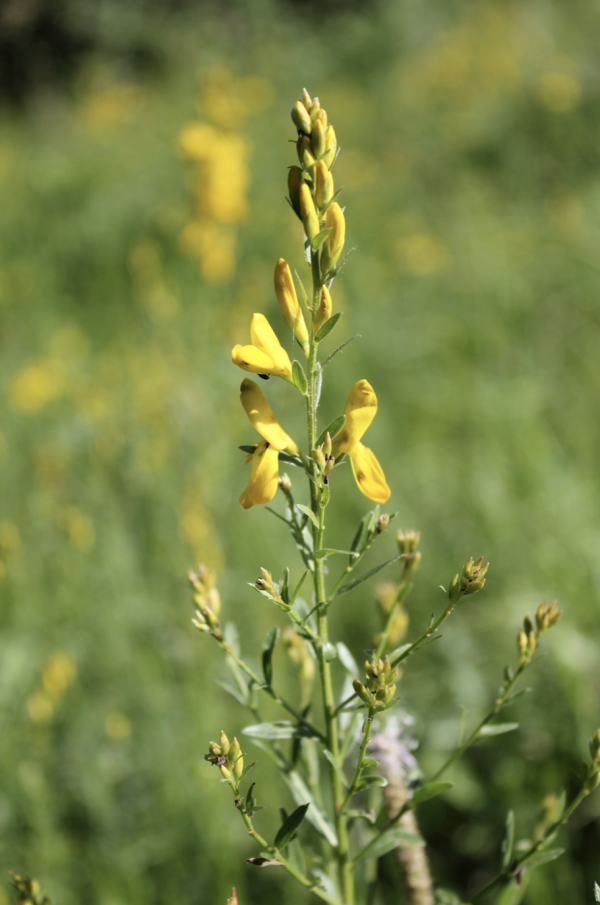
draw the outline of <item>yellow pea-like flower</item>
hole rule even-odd
[[[247,378],[242,382],[240,399],[244,408],[252,424],[263,439],[251,456],[251,472],[248,484],[239,499],[242,506],[247,509],[256,504],[265,504],[271,501],[276,494],[279,476],[278,453],[283,450],[291,454],[298,454],[298,448],[296,444],[283,429],[277,420],[264,395],[256,383]]]
[[[251,335],[251,345],[242,346],[238,343],[232,350],[232,362],[244,370],[255,374],[279,376],[292,383],[292,366],[288,355],[281,345],[276,335],[264,315],[255,312],[252,319],[250,331]]]
[[[337,202],[333,202],[328,208],[325,217],[325,225],[330,231],[323,245],[323,249],[321,257],[321,271],[324,276],[335,266],[341,254],[345,241],[345,219],[344,214],[340,206]]]
[[[285,260],[280,258],[277,263],[274,275],[274,286],[276,295],[284,316],[292,331],[294,336],[308,354],[309,338],[305,322],[298,300],[289,266]]]
[[[316,335],[320,328],[332,315],[332,302],[330,293],[327,287],[323,286],[321,290],[319,304],[313,323],[313,333]]]
[[[389,497],[391,492],[386,482],[384,473],[374,453],[360,442],[375,416],[377,409],[377,398],[371,385],[364,379],[356,383],[350,393],[344,411],[346,418],[345,425],[333,440],[333,453],[335,457],[345,452],[350,458],[354,476],[361,492],[376,503],[385,503]]]

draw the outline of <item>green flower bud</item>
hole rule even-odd
[[[291,113],[292,119],[298,131],[306,135],[311,135],[312,126],[311,119],[303,103],[298,100],[294,106]]]
[[[312,152],[315,158],[318,159],[323,155],[326,149],[325,136],[326,128],[325,128],[321,119],[316,119],[312,126],[311,138],[310,143]]]

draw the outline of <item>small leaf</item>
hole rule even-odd
[[[330,662],[335,659],[336,659],[338,655],[336,646],[332,642],[327,642],[322,645],[324,658],[326,662]]]
[[[376,509],[366,514],[361,520],[351,546],[351,551],[362,554],[368,542],[371,541],[373,516],[376,511],[375,524],[379,511],[379,505]],[[349,564],[352,565],[352,559]]]
[[[280,451],[278,455],[279,461],[288,464],[292,465],[296,467],[303,467],[302,461],[299,457],[291,455],[285,452]]]
[[[358,819],[363,819],[372,825],[375,825],[376,821],[376,816],[374,812],[369,812],[362,810],[347,810],[346,815],[349,819],[353,820]]]
[[[302,366],[298,360],[294,360],[292,364],[292,377],[294,384],[304,397],[305,395],[306,397],[308,388],[306,375]]]
[[[290,605],[293,606],[304,582],[310,570],[307,569],[304,573],[300,579],[293,592],[289,601]]]
[[[424,785],[414,793],[411,800],[413,804],[419,804],[447,791],[453,787],[455,783],[442,781],[440,782],[432,782]]]
[[[279,592],[285,604],[289,604],[289,575],[290,577],[289,567],[286,567],[283,571],[281,578],[279,582]]]
[[[334,350],[322,364],[321,367],[322,371],[332,361],[335,356],[339,353],[348,345],[357,338],[361,338],[361,334],[357,334],[347,340]]]
[[[327,759],[334,769],[336,773],[345,787],[348,788],[349,783],[341,767],[335,758],[332,754],[328,749],[324,749],[323,753]]]
[[[363,761],[363,767],[378,766],[379,766],[379,761],[373,758],[368,758]]]
[[[335,327],[340,318],[342,313],[338,312],[328,319],[319,329],[315,337],[315,342],[319,343],[324,340]]]
[[[306,506],[302,504],[296,504],[297,508],[304,514],[309,518],[316,528],[320,526],[317,518],[315,514]]]
[[[478,737],[486,737],[500,735],[513,731],[519,727],[519,723],[500,723],[496,724],[483,726],[479,732]]]
[[[257,447],[257,445],[242,445],[237,448],[247,453],[252,454],[254,453]]]
[[[233,697],[241,704],[245,706],[248,704],[247,692],[244,698],[243,692],[239,691],[233,686],[229,683],[218,678],[214,678],[214,681],[222,688],[226,691]]]
[[[301,278],[296,270],[294,271],[296,279],[298,284],[303,301],[306,307],[311,307],[309,306],[308,297],[306,291]]]
[[[297,872],[303,875],[305,874],[306,868],[302,846],[298,838],[292,838],[288,844],[286,852],[286,860],[295,868]]]
[[[334,554],[346,555],[354,558],[358,556],[359,554],[348,551],[341,550],[330,548],[325,548],[320,550],[316,551],[315,555],[315,559],[321,559]]]
[[[310,803],[308,802],[299,806],[293,813],[286,818],[276,835],[274,843],[274,847],[278,850],[284,848],[299,827],[305,816]]]
[[[354,860],[357,863],[363,860],[373,858],[379,858],[396,848],[401,844],[424,845],[424,840],[419,836],[398,828],[390,828],[382,833],[370,842],[357,856]]]
[[[554,812],[553,818],[553,822],[558,822],[563,815],[565,809],[566,803],[566,790],[563,790],[557,800]]]
[[[352,590],[376,574],[383,569],[397,561],[401,558],[401,555],[397,555],[391,559],[375,567],[363,575],[351,580],[342,586],[338,591],[334,597],[338,597]]]
[[[313,251],[318,251],[327,237],[332,227],[322,229],[312,240],[310,244]]]
[[[502,865],[503,871],[507,869],[511,861],[514,842],[514,832],[515,824],[513,811],[509,810],[507,814],[505,834],[502,844],[501,850],[502,854]]]
[[[411,643],[407,643],[396,649],[391,653],[389,655],[390,664],[394,666],[398,663],[404,658],[404,654],[414,645]]]
[[[600,903],[600,887],[596,881],[594,884],[594,888],[595,900]]]
[[[283,866],[282,862],[268,858],[264,857],[257,857],[253,858],[247,859],[247,863],[257,867]]]
[[[272,672],[273,674],[272,660],[273,652],[279,638],[280,631],[278,627],[273,627],[268,632],[262,647],[262,663],[264,676],[266,685],[270,686],[272,682]]]
[[[321,445],[325,442],[327,434],[328,432],[333,440],[345,425],[346,416],[342,414],[336,418],[322,431],[317,440],[315,446],[317,447]]]
[[[310,802],[311,806],[308,811],[307,818],[313,825],[321,835],[323,835],[333,847],[337,847],[338,843],[337,837],[333,826],[329,821],[327,817],[315,802],[313,797],[308,787],[300,775],[295,771],[283,774],[283,778],[289,788],[297,804],[304,802]]]
[[[359,674],[359,670],[356,661],[347,647],[343,642],[338,642],[337,645],[339,659],[345,669],[352,678],[356,678]]]
[[[293,738],[299,736],[311,736],[310,731],[305,727],[296,725],[288,721],[275,721],[251,725],[242,729],[243,734],[253,738],[266,739],[272,740]]]
[[[557,848],[544,851],[539,851],[534,853],[530,856],[522,861],[519,866],[530,869],[551,861],[556,859],[562,855],[566,850],[563,848]]]
[[[384,777],[377,775],[369,775],[362,777],[357,787],[357,791],[361,791],[368,788],[377,787],[384,787],[387,785],[387,781]]]

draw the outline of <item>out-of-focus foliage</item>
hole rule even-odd
[[[3,416],[0,426],[0,708],[0,862],[39,879],[53,902],[74,903],[222,902],[235,884],[241,902],[305,901],[276,871],[250,871],[243,862],[251,853],[226,794],[200,756],[221,728],[235,735],[244,718],[213,680],[219,659],[190,626],[185,570],[200,558],[221,572],[224,618],[237,620],[246,650],[260,643],[272,616],[244,584],[263,566],[275,572],[289,560],[290,544],[264,509],[243,512],[236,501],[248,478],[237,445],[251,441],[237,398],[239,374],[228,362],[232,343],[246,342],[250,315],[271,300],[270,321],[279,323],[271,276],[278,256],[292,257],[301,228],[284,202],[287,166],[295,162],[288,112],[302,85],[319,90],[334,120],[342,148],[335,183],[344,187],[350,256],[336,296],[347,337],[359,333],[332,374],[340,410],[357,370],[375,386],[381,408],[372,432],[403,526],[421,529],[423,561],[406,636],[419,632],[443,599],[439,589],[470,554],[492,561],[486,589],[458,613],[443,642],[405,671],[402,705],[415,716],[421,763],[428,771],[457,738],[460,703],[473,722],[495,694],[523,612],[556,595],[565,614],[533,676],[534,691],[507,716],[523,722],[520,731],[481,743],[454,771],[451,797],[422,806],[421,817],[437,879],[450,887],[478,886],[497,865],[506,810],[515,809],[519,836],[533,833],[544,797],[566,786],[598,722],[600,431],[596,405],[600,390],[600,189],[597,12],[590,3],[401,1],[329,17],[324,30],[315,7],[262,3],[140,16],[135,33],[164,50],[164,65],[150,76],[132,64],[135,47],[81,56],[65,93],[36,86],[25,113],[4,112],[0,141],[0,388]],[[598,831],[593,799],[567,835],[569,854],[536,872],[524,902],[586,903],[597,872]],[[365,626],[379,630],[375,601],[358,591],[343,598],[332,618],[357,657]],[[328,525],[344,549],[363,510],[349,473],[336,483],[338,521]],[[260,86],[263,100],[225,123],[218,116],[240,103],[248,86]],[[204,144],[186,150],[185,131],[201,126]],[[274,387],[279,413],[291,402],[293,390]],[[265,827],[279,824],[274,806],[260,815]],[[289,807],[284,788],[268,793]],[[323,426],[339,412],[322,411]]]

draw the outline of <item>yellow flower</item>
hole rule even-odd
[[[308,332],[298,300],[289,266],[285,260],[280,258],[275,268],[274,285],[276,295],[285,318],[292,331],[294,336],[308,355],[309,341]]]
[[[324,276],[335,266],[342,252],[345,241],[345,219],[344,214],[338,202],[334,202],[328,207],[325,218],[325,227],[330,230],[328,235],[324,243],[321,258],[321,271]]]
[[[252,373],[277,376],[281,376],[292,384],[292,368],[288,354],[282,347],[273,330],[264,315],[255,312],[251,324],[251,345],[242,346],[238,344],[232,349],[232,361],[241,368]]]
[[[319,305],[313,321],[313,334],[316,335],[321,327],[332,315],[332,303],[331,296],[327,287],[324,285],[321,290]]]
[[[271,501],[275,495],[278,484],[278,465],[279,451],[285,451],[293,455],[298,453],[298,447],[280,425],[259,386],[249,378],[242,381],[240,397],[244,408],[251,422],[263,439],[251,456],[251,475],[247,486],[239,499],[243,507],[247,509],[256,504],[265,504]]]
[[[345,452],[350,457],[354,475],[361,492],[370,499],[378,503],[386,502],[391,493],[380,465],[373,452],[359,441],[370,425],[377,411],[377,398],[371,385],[364,379],[356,383],[350,393],[344,411],[346,418],[345,425],[334,439],[333,453],[336,457]]]

